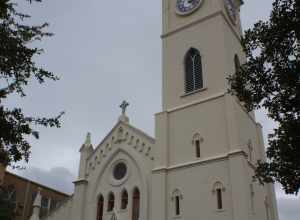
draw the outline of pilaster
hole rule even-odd
[[[168,219],[168,185],[167,168],[169,165],[169,121],[168,112],[165,111],[156,115],[156,140],[154,169],[152,171],[151,185],[152,189],[151,202],[151,219],[154,220],[160,219],[165,220],[163,219]]]
[[[156,114],[155,121],[155,132],[156,142],[155,153],[154,158],[155,156],[154,167],[156,169],[169,166],[169,125],[168,112],[164,112]]]
[[[85,217],[84,210],[84,206],[86,202],[86,190],[88,185],[88,181],[85,179],[80,179],[74,182],[73,182],[75,186],[73,202],[72,211],[72,215],[70,219],[75,220],[84,220],[84,215]]]
[[[233,96],[232,96],[228,94],[226,95],[225,96],[225,107],[227,127],[228,143],[229,151],[240,150],[238,149],[239,145],[239,131],[237,123],[237,119],[234,107],[235,105]]]
[[[151,220],[157,220],[159,219],[164,220],[168,219],[168,185],[167,174],[167,170],[162,170],[158,171],[153,171],[152,176],[152,188],[153,190],[151,199],[152,203],[151,208],[152,206],[151,215]]]
[[[229,176],[231,188],[232,208],[232,214],[233,220],[249,220],[249,214],[248,216],[249,210],[249,199],[247,187],[249,186],[249,182],[246,181],[250,178],[247,176],[246,165],[246,160],[245,156],[241,154],[242,155],[229,155]]]

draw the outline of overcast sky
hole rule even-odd
[[[161,110],[161,0],[127,0],[117,1],[91,0],[87,1],[79,0],[44,0],[43,4],[36,4],[32,7],[22,4],[19,8],[33,16],[32,22],[37,24],[46,21],[50,23],[49,31],[56,33],[54,37],[42,41],[39,45],[45,49],[45,54],[38,58],[38,63],[61,77],[60,81],[42,86],[32,83],[27,91],[27,98],[23,99],[14,98],[9,100],[9,104],[23,106],[26,112],[34,115],[53,116],[62,111],[66,111],[61,129],[41,129],[41,139],[37,141],[33,140],[32,157],[25,171],[13,171],[29,178],[63,191],[72,192],[72,182],[77,174],[79,155],[78,151],[85,138],[87,132],[92,132],[93,144],[97,145],[117,121],[120,112],[119,105],[124,98],[131,104],[128,111],[132,124],[153,136],[154,132],[154,114]],[[244,30],[260,19],[265,19],[269,16],[272,0],[246,0],[241,12]],[[282,220],[292,220],[300,219],[299,198],[287,196],[277,187],[279,211]],[[259,122],[263,124],[265,138],[275,125],[267,119],[263,112],[258,112],[257,117]]]

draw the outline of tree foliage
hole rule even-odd
[[[274,0],[271,14],[269,20],[257,22],[254,27],[246,31],[242,42],[246,54],[247,60],[236,73],[229,78],[232,93],[237,96],[244,105],[248,111],[263,108],[267,110],[268,116],[279,125],[269,137],[269,146],[267,150],[267,162],[262,161],[258,161],[256,172],[256,176],[261,183],[277,181],[281,183],[287,193],[292,194],[298,194],[300,187],[300,79],[300,0]]]
[[[52,73],[37,65],[34,60],[36,56],[40,55],[43,51],[42,49],[32,46],[34,41],[40,41],[45,37],[49,37],[53,35],[45,30],[48,26],[47,22],[38,26],[31,26],[24,23],[31,16],[21,13],[16,10],[17,4],[10,0],[1,0],[0,3],[0,163],[9,164],[23,160],[28,161],[30,154],[30,144],[27,139],[30,135],[39,139],[39,133],[33,128],[39,125],[47,127],[60,127],[60,118],[63,113],[60,113],[57,117],[51,118],[47,118],[43,117],[39,118],[28,116],[24,114],[22,108],[9,108],[4,105],[4,100],[10,98],[12,94],[17,94],[22,97],[26,96],[24,89],[32,79],[37,80],[40,84],[44,83],[47,79],[55,81],[59,79]],[[41,2],[41,0],[23,0],[29,3],[36,2]]]

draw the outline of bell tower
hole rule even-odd
[[[261,125],[256,122],[254,114],[246,112],[236,98],[228,94],[228,75],[234,73],[241,63],[245,62],[245,57],[241,43],[242,32],[240,18],[240,7],[244,3],[240,0],[163,0],[163,20],[162,41],[163,65],[162,69],[163,87],[163,111],[156,115],[156,140],[154,168],[152,172],[152,189],[151,220],[165,220],[177,219],[190,220],[196,219],[225,220],[249,220],[253,219],[272,220],[278,220],[276,203],[273,185],[262,186],[252,182],[256,160],[265,160],[264,146]]]
[[[244,58],[240,42],[241,34],[240,15],[239,10],[242,2],[239,0],[163,0],[163,31],[162,35],[163,49],[163,110],[175,108],[195,101],[201,98],[209,97],[227,90],[227,74],[234,72],[233,65],[234,54],[238,54],[242,61]],[[188,52],[191,49],[197,50],[199,54],[199,67],[195,66],[194,72],[195,76],[186,76],[187,68],[189,68]],[[200,83],[202,85],[187,89],[188,85]]]

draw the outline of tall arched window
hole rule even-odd
[[[128,194],[126,190],[123,190],[122,194],[121,195],[121,209],[127,209],[128,201]]]
[[[101,194],[98,199],[97,212],[97,220],[102,220],[103,218],[104,201],[104,198]]]
[[[203,81],[202,64],[200,52],[196,49],[191,47],[185,56],[185,92],[188,93],[192,92],[199,89],[203,88]]]
[[[193,144],[195,148],[195,153],[197,158],[200,158],[201,156],[201,146],[200,146],[203,141],[203,139],[200,135],[200,134],[197,133],[197,135],[196,133],[193,137]]]
[[[238,72],[240,70],[241,66],[239,58],[237,54],[235,54],[234,59],[235,68],[235,72]]]
[[[251,163],[253,160],[253,147],[252,142],[250,139],[247,144],[248,150],[248,158]]]
[[[251,212],[254,213],[255,211],[255,207],[254,202],[255,198],[254,200],[255,195],[254,186],[253,184],[250,184],[250,199],[251,203],[250,201],[251,205]]]
[[[139,192],[138,188],[135,188],[133,192],[133,198],[132,213],[132,220],[139,220],[140,210],[140,190]]]
[[[174,211],[175,217],[183,215],[182,214],[182,203],[183,197],[180,191],[181,190],[176,189],[172,194],[172,200],[174,204],[173,203],[174,207]]]
[[[217,182],[216,184],[215,182],[213,189],[213,193],[216,197],[216,199],[217,209],[220,210],[224,209],[223,199],[224,195],[223,197],[223,192],[225,192],[225,188],[223,186],[221,182]]]
[[[114,207],[115,200],[115,196],[114,195],[111,191],[108,196],[108,202],[107,211],[109,212],[113,211]]]

